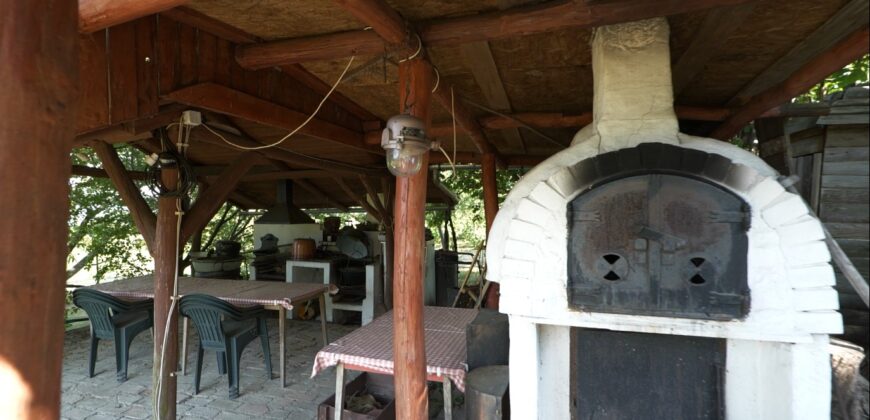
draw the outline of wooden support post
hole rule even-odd
[[[69,151],[74,137],[75,111],[77,105],[78,69],[77,7],[75,1],[53,1],[32,0],[4,2],[0,14],[0,86],[4,87],[0,100],[0,226],[0,373],[0,417],[22,419],[46,419],[60,417],[65,268],[67,238]]]
[[[839,42],[829,50],[821,53],[794,73],[781,83],[755,96],[735,112],[710,134],[710,137],[725,140],[731,137],[747,124],[772,108],[787,102],[836,71],[867,53],[870,48],[870,28],[864,26]]]
[[[175,374],[178,360],[178,328],[177,321],[178,311],[177,302],[172,311],[170,311],[176,273],[175,269],[178,252],[177,226],[178,222],[178,198],[169,196],[159,197],[154,258],[155,262],[154,285],[154,357],[152,381],[152,406],[155,417],[159,419],[176,419],[176,397],[177,383]],[[164,168],[161,174],[162,182],[170,189],[176,188],[178,181],[178,170],[174,168]],[[167,336],[165,354],[163,347],[164,334]]]
[[[428,419],[428,406],[426,380],[426,361],[424,337],[423,308],[424,215],[428,170],[428,152],[423,158],[422,170],[413,176],[397,178],[394,209],[394,236],[395,256],[393,266],[393,296],[394,348],[395,372],[394,381],[396,393],[396,418],[412,420]],[[421,119],[429,126],[431,121],[430,102],[433,76],[427,63],[418,59],[400,63],[399,78],[401,110]]]
[[[498,191],[496,173],[496,157],[492,154],[484,154],[482,158],[481,165],[484,208],[487,237],[491,229],[498,210]],[[486,301],[485,307],[493,309],[498,309],[499,303],[499,290],[498,283],[492,283],[487,291]]]

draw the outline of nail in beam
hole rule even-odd
[[[155,414],[160,413],[159,419],[176,419],[176,398],[177,382],[174,373],[177,369],[178,351],[178,302],[170,314],[171,297],[173,293],[173,286],[178,255],[177,238],[177,197],[165,196],[158,199],[158,208],[155,249],[154,298],[154,357],[152,381],[152,406]],[[175,189],[178,184],[178,169],[166,167],[161,172],[161,179],[168,189]],[[160,370],[160,364],[164,333],[168,335],[166,349],[163,361],[166,368]],[[161,393],[157,392],[158,377],[163,382]],[[167,330],[167,317],[171,317]]]
[[[4,90],[0,98],[0,242],[0,383],[0,417],[26,419],[59,418],[64,325],[65,263],[67,240],[69,153],[74,137],[76,98],[78,72],[77,1],[29,0],[4,2],[0,14],[0,83]]]
[[[393,276],[394,368],[394,381],[396,396],[396,419],[423,420],[428,418],[428,406],[426,382],[426,361],[423,324],[423,283],[424,215],[427,180],[428,152],[423,158],[423,169],[413,176],[397,178],[394,207],[394,272]],[[433,76],[428,65],[421,60],[417,59],[401,63],[399,68],[400,112],[408,113],[421,119],[429,126],[431,122],[430,110]]]

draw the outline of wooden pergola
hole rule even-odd
[[[72,174],[110,177],[156,261],[155,336],[162,336],[168,313],[177,248],[197,234],[226,200],[244,208],[266,208],[274,202],[274,181],[288,179],[309,193],[294,198],[301,208],[362,206],[378,220],[392,220],[395,260],[393,268],[397,418],[421,419],[427,416],[422,319],[422,247],[425,203],[450,201],[450,195],[429,179],[425,170],[411,177],[393,179],[385,169],[379,134],[390,115],[407,112],[422,119],[457,162],[481,165],[487,227],[497,212],[496,170],[513,166],[532,166],[568,146],[574,132],[591,121],[592,88],[588,40],[593,27],[661,16],[669,17],[676,109],[683,133],[727,139],[756,118],[818,114],[820,108],[789,105],[789,100],[868,51],[868,0],[668,0],[434,1],[335,0],[331,2],[263,0],[254,8],[242,1],[200,0],[30,0],[5,3],[0,18],[0,116],[0,372],[17,393],[5,397],[23,418],[57,418],[59,413],[68,177]],[[146,204],[133,181],[144,175],[126,170],[111,145],[126,142],[149,154],[170,147],[155,137],[153,131],[176,123],[185,109],[199,110],[231,142],[248,146],[267,145],[300,125],[316,108],[352,55],[357,58],[347,77],[298,135],[274,148],[240,151],[203,128],[192,130],[188,159],[202,169],[197,178],[205,190],[183,217],[180,245],[175,239],[176,199],[161,197],[156,214]],[[71,167],[68,154],[75,147],[92,147],[102,160],[103,168]],[[164,417],[175,418],[175,378],[163,373],[166,389],[157,405]],[[170,339],[166,364],[175,364],[176,343]],[[426,164],[446,163],[442,155],[433,153]],[[168,185],[178,179],[170,169],[162,175]],[[497,289],[489,300],[497,306]]]

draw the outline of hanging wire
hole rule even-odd
[[[339,85],[349,69],[356,56],[352,56],[337,80],[320,102],[314,111],[310,114],[306,120],[302,122],[299,126],[280,139],[270,144],[251,147],[239,145],[227,139],[206,124],[202,124],[206,129],[226,143],[241,150],[260,150],[275,147],[294,135],[309,123],[316,115],[330,96]]]

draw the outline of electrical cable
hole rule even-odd
[[[509,119],[517,123],[522,127],[527,129],[537,135],[563,148],[567,147],[569,146],[547,135],[516,118],[467,99],[463,98],[462,100],[470,105],[471,105],[485,111],[501,117]]]
[[[422,40],[419,35],[415,33],[415,37],[417,38],[418,44],[417,50],[410,56],[405,58],[398,61],[400,63],[407,61],[409,61],[417,57],[421,52],[423,48]]]
[[[339,85],[355,59],[355,56],[351,56],[346,66],[336,81],[329,90],[312,113],[299,126],[277,141],[270,144],[260,146],[250,147],[239,145],[230,141],[213,130],[206,123],[201,124],[212,133],[228,144],[242,150],[261,150],[277,146],[295,134],[304,127],[315,117],[327,100]]]

